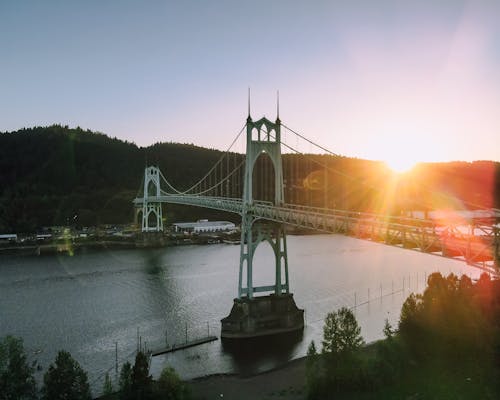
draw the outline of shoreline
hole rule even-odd
[[[285,364],[270,370],[261,372],[253,375],[243,376],[239,374],[215,374],[194,378],[185,382],[191,391],[194,400],[199,400],[219,398],[225,398],[242,400],[269,399],[286,396],[285,399],[297,400],[306,398],[305,377],[306,356],[290,360]]]
[[[72,242],[67,243],[61,242],[41,244],[17,245],[6,247],[0,247],[0,256],[5,255],[32,256],[59,254],[71,254],[89,250],[102,251],[108,249],[135,249],[156,248],[173,247],[189,245],[206,245],[223,243],[223,239],[218,239],[211,241],[203,237],[201,239],[179,240],[168,239],[161,243],[144,244],[144,243],[137,241],[101,240],[100,241]]]

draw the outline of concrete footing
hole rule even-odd
[[[222,325],[221,334],[221,339],[238,339],[251,338],[268,335],[272,335],[303,330],[304,326],[304,310],[298,308],[293,298],[293,294],[284,294],[280,295],[270,294],[272,295],[256,297],[251,299],[245,297],[240,299],[234,299],[234,303],[229,315],[221,320]]]
[[[147,248],[164,247],[166,244],[165,235],[164,237],[163,232],[143,232],[137,239],[135,244],[137,248]]]

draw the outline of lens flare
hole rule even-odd
[[[398,174],[402,174],[410,171],[415,166],[417,162],[416,162],[411,159],[402,156],[400,157],[395,157],[387,161],[385,161],[386,166],[394,172]]]

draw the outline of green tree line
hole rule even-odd
[[[145,164],[158,165],[171,184],[182,190],[197,182],[215,163],[223,153],[217,150],[203,148],[191,144],[159,143],[145,147],[87,130],[58,125],[28,128],[12,132],[0,132],[0,232],[32,232],[42,226],[65,225],[71,222],[84,226],[106,223],[126,223],[132,221],[132,201],[140,187]],[[500,163],[488,161],[421,164],[410,173],[395,183],[393,173],[381,162],[325,155],[303,155],[283,154],[283,164],[285,187],[285,200],[290,203],[298,203],[363,211],[398,213],[406,209],[463,207],[472,204],[484,207],[500,207]],[[173,220],[185,220],[201,218],[221,218],[235,220],[235,216],[184,206],[168,205],[167,217]],[[264,157],[257,163],[254,180],[262,179],[261,171],[269,171],[269,160]],[[255,198],[269,200],[273,195],[267,190],[263,191],[255,184]],[[242,159],[242,154],[231,154],[231,160],[236,163]]]
[[[498,399],[500,395],[500,280],[491,280],[488,274],[483,273],[478,281],[474,283],[465,275],[458,277],[453,274],[443,277],[439,272],[429,275],[427,286],[423,294],[411,294],[403,304],[397,328],[393,328],[386,319],[384,330],[385,339],[362,348],[363,340],[353,312],[345,308],[329,313],[325,320],[321,353],[317,350],[314,341],[309,345],[306,368],[307,394],[309,399],[331,399],[335,398],[352,399],[399,399],[403,398],[424,399]]]
[[[87,374],[73,357],[67,351],[59,351],[54,362],[48,368],[43,377],[43,384],[39,390],[34,377],[36,362],[29,363],[24,348],[22,339],[10,336],[0,339],[0,400],[92,400],[92,396]],[[106,374],[101,399],[116,400],[189,400],[190,394],[187,387],[180,379],[174,369],[167,367],[163,370],[158,380],[154,381],[149,373],[149,366],[147,356],[144,352],[138,351],[136,355],[134,365],[127,362],[122,366],[119,380],[114,388],[108,373]]]

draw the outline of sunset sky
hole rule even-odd
[[[28,1],[4,0],[0,3],[0,131],[57,123],[98,131],[143,145],[161,141],[185,142],[225,149],[244,123],[247,112],[247,87],[252,90],[252,116],[256,119],[264,115],[272,119],[276,116],[276,90],[280,91],[280,117],[285,124],[339,154],[396,163],[479,159],[500,160],[500,1],[165,1]]]

